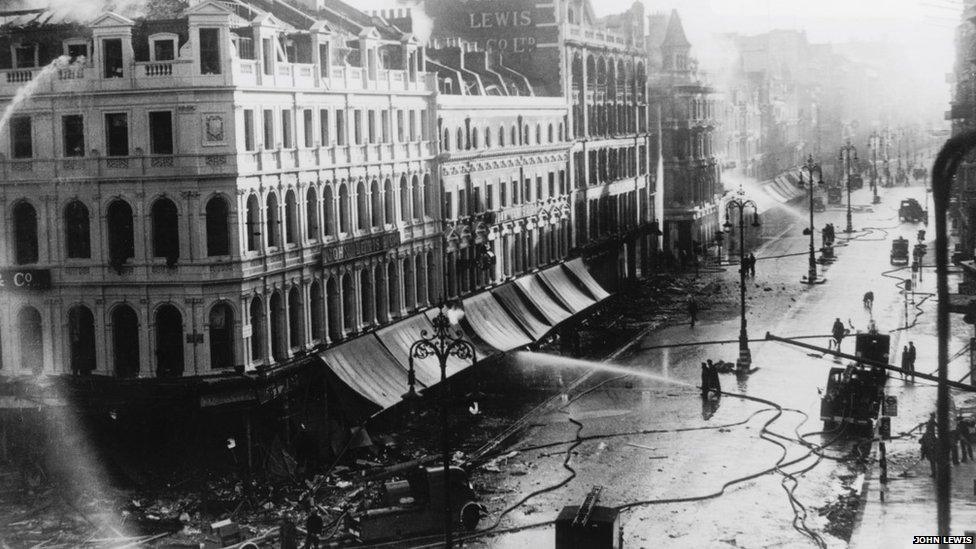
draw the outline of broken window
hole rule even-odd
[[[123,69],[123,52],[121,39],[106,39],[102,40],[103,78],[122,78],[124,74]]]

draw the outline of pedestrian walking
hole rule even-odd
[[[974,457],[972,444],[973,440],[974,432],[976,432],[976,426],[971,418],[960,416],[957,419],[957,429],[959,432],[959,440],[961,452],[961,457],[963,462],[970,461],[976,461]]]
[[[838,352],[840,351],[840,346],[845,334],[845,329],[843,324],[838,317],[833,324],[832,329],[832,337],[833,335],[832,343]]]
[[[914,372],[915,374],[916,353],[916,349],[913,342],[909,341],[908,349],[909,357],[909,369],[911,372],[911,380],[914,381],[915,379]]]
[[[697,303],[693,297],[690,297],[688,303],[688,311],[690,319],[690,326],[693,328],[695,325],[697,319],[698,307]]]
[[[910,370],[910,357],[908,347],[907,345],[903,347],[901,358],[901,367],[902,371],[900,374],[902,379],[905,379],[906,375],[906,372]]]
[[[749,277],[755,278],[756,257],[750,252],[749,259]]]
[[[320,547],[320,538],[324,525],[321,517],[313,500],[310,497],[307,503],[308,511],[308,516],[306,522],[306,539],[303,548],[308,549],[314,548],[317,549]]]
[[[920,440],[921,452],[922,459],[928,459],[932,477],[936,476],[937,463],[936,460],[936,440],[934,414],[932,414],[929,421],[926,424],[925,430]]]

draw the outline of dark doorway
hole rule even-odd
[[[115,372],[118,377],[134,377],[138,375],[140,362],[139,337],[139,323],[136,313],[128,305],[120,305],[113,310],[111,317],[113,344],[113,356],[115,367]]]
[[[173,305],[164,305],[156,311],[156,345],[157,377],[178,377],[182,375],[184,370],[183,323],[181,314]]]
[[[92,372],[96,367],[94,316],[90,310],[81,304],[69,310],[68,316],[69,332],[70,364],[72,373],[84,375]]]

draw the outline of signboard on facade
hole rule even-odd
[[[350,261],[366,256],[378,254],[397,247],[400,243],[400,235],[398,231],[389,231],[335,244],[331,244],[322,248],[322,264],[326,265]]]
[[[4,269],[0,271],[0,290],[7,291],[39,291],[51,289],[51,274],[49,269]]]
[[[546,14],[549,20],[553,19],[551,3],[547,14],[533,3],[522,0],[438,0],[428,3],[428,12],[435,20],[434,29],[475,42],[484,50],[511,53],[528,53],[534,51],[537,45],[553,39],[540,36],[541,29],[537,26]],[[551,26],[543,29],[549,31],[555,28]]]
[[[885,396],[882,402],[882,416],[896,417],[898,414],[898,401],[896,396]]]

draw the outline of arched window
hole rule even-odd
[[[498,146],[503,147],[505,146],[505,130],[504,126],[500,126],[498,129]]]
[[[410,192],[407,180],[406,175],[402,175],[400,181],[400,191],[401,221],[406,221],[411,218],[409,213],[410,211]]]
[[[381,228],[383,225],[383,203],[378,182],[374,179],[370,186],[371,209],[372,227],[377,228]]]
[[[348,272],[342,275],[342,291],[344,316],[343,320],[344,324],[343,329],[343,333],[356,331],[358,326],[357,317],[357,309],[356,305],[357,297],[354,287],[352,277]]]
[[[182,315],[177,308],[172,305],[167,304],[161,306],[156,312],[155,323],[157,371],[157,377],[178,377],[182,375],[184,370],[184,336]]]
[[[325,335],[323,332],[323,301],[322,288],[321,284],[317,279],[311,283],[309,292],[310,306],[310,323],[311,339],[324,339]]]
[[[134,257],[134,227],[132,210],[128,203],[122,200],[115,200],[107,208],[107,217],[109,248],[109,259],[111,264],[121,266],[128,259]]]
[[[451,138],[449,129],[444,129],[444,137],[442,141],[443,151],[450,151],[450,146]]]
[[[302,346],[304,342],[304,334],[303,325],[304,311],[300,289],[297,287],[293,287],[288,291],[289,344],[291,348],[298,348]]]
[[[383,198],[384,204],[384,218],[386,223],[391,224],[395,223],[396,219],[395,210],[395,195],[391,180],[388,177],[384,182],[384,194]]]
[[[464,134],[463,129],[459,127],[456,131],[456,139],[457,150],[465,150]]]
[[[560,122],[558,126],[557,140],[559,141],[563,141],[565,139],[564,134],[564,126],[562,122]]]
[[[274,193],[269,193],[266,200],[266,234],[267,242],[266,244],[268,248],[279,246],[281,245],[280,224],[279,210],[277,198]]]
[[[387,264],[387,298],[389,318],[396,318],[400,310],[400,303],[399,280],[397,269],[397,261],[392,261]]]
[[[139,331],[139,323],[137,315],[129,305],[121,304],[114,308],[111,315],[112,329],[114,367],[116,376],[124,378],[137,376],[139,372],[140,360]]]
[[[345,183],[341,183],[339,190],[339,210],[340,232],[345,233],[350,233],[350,219],[351,215],[350,208],[350,201],[348,193],[348,187]]]
[[[251,301],[249,309],[249,317],[251,328],[251,357],[253,361],[262,361],[265,357],[265,317],[263,303],[260,297],[255,296]]]
[[[553,144],[554,140],[554,128],[551,122],[548,126],[548,133],[547,131],[548,138],[548,142]]]
[[[223,197],[215,196],[208,201],[205,211],[206,217],[207,251],[207,255],[211,257],[216,256],[225,256],[230,254],[229,213],[227,202]]]
[[[510,131],[510,142],[512,146],[518,145],[518,131],[516,125],[513,124]]]
[[[542,134],[541,125],[537,124],[535,130],[535,140],[536,144],[541,144],[542,142]]]
[[[83,305],[76,305],[68,311],[69,360],[71,370],[73,374],[85,375],[91,373],[96,367],[94,318],[92,312]]]
[[[522,129],[522,145],[527,145],[531,144],[530,135],[530,128],[527,123]]]
[[[384,278],[388,271],[381,265],[377,265],[372,269],[373,277],[373,291],[374,289],[373,301],[375,305],[375,312],[376,318],[380,324],[386,324],[389,320],[389,306],[386,301],[387,293],[384,289]]]
[[[317,240],[319,237],[319,211],[317,193],[314,187],[309,187],[306,194],[306,236],[307,240]]]
[[[277,362],[282,360],[286,357],[285,346],[283,318],[283,304],[280,292],[274,291],[269,300],[269,309],[271,336],[271,345],[272,359]]]
[[[292,244],[296,243],[298,234],[298,228],[297,201],[294,190],[289,189],[286,193],[285,200],[285,240],[287,244]]]
[[[341,302],[341,297],[337,286],[336,277],[332,276],[328,281],[326,285],[327,302],[326,306],[328,317],[328,326],[329,336],[332,341],[337,341],[343,337],[343,324]]]
[[[406,309],[411,310],[415,308],[417,303],[416,298],[416,281],[414,273],[414,262],[413,258],[408,256],[404,258],[402,267],[404,279],[404,299]]]
[[[79,201],[75,200],[66,205],[64,216],[66,247],[67,258],[91,258],[89,211],[86,206]]]
[[[357,230],[366,230],[369,226],[369,203],[365,183],[360,181],[357,186]]]
[[[423,179],[424,211],[425,215],[432,218],[434,216],[433,207],[435,203],[434,193],[434,189],[431,181],[430,174],[425,174]]]
[[[414,175],[411,180],[412,188],[413,186],[412,193],[413,197],[412,212],[414,218],[418,218],[422,217],[423,208],[422,199],[422,194],[423,190],[420,186],[418,177]]]
[[[18,327],[18,335],[20,346],[20,363],[22,368],[38,375],[42,372],[44,363],[42,323],[40,314],[37,309],[31,306],[24,306],[19,312],[17,317]]]
[[[38,248],[38,223],[36,210],[31,204],[25,201],[19,201],[13,209],[14,262],[19,265],[36,263],[39,257]]]
[[[335,213],[335,208],[332,189],[330,185],[325,185],[323,193],[323,202],[322,206],[323,210],[323,220],[324,234],[327,236],[333,236],[336,234]]]
[[[433,252],[428,251],[426,254],[426,265],[424,272],[426,279],[426,284],[427,294],[425,297],[429,304],[431,295],[435,290],[435,283],[437,272],[434,260]]]
[[[246,207],[247,245],[247,251],[256,251],[260,249],[262,233],[262,227],[260,217],[260,208],[257,196],[253,194],[249,196]]]
[[[490,128],[485,128],[484,137],[485,141],[484,146],[485,144],[485,148],[491,148],[492,146],[492,133]]]
[[[153,256],[166,258],[168,264],[174,264],[179,256],[179,238],[178,225],[179,221],[176,206],[172,201],[166,198],[161,198],[154,202],[151,208],[152,228]]]
[[[360,301],[362,309],[360,318],[363,324],[368,326],[373,324],[375,315],[373,279],[373,270],[370,266],[360,271]]]
[[[232,308],[227,302],[219,302],[211,308],[209,316],[209,329],[210,361],[211,369],[219,369],[230,368],[234,366],[234,313]]]
[[[471,128],[471,149],[479,149],[479,128]]]
[[[428,295],[426,271],[424,255],[419,253],[414,259],[415,263],[416,293],[416,300],[419,306],[425,305],[428,301]]]

